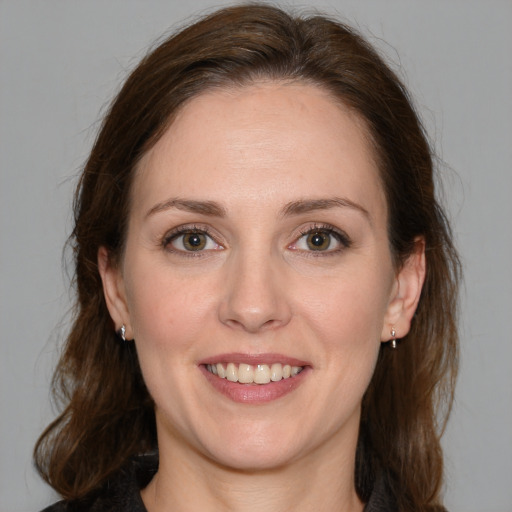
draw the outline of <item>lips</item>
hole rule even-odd
[[[311,368],[307,362],[277,354],[225,354],[209,358],[200,362],[199,367],[215,389],[235,402],[250,403],[262,403],[274,400],[283,396],[297,388]]]

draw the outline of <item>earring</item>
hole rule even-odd
[[[397,347],[396,332],[394,328],[392,328],[390,333],[392,338],[390,342],[390,346],[392,349],[396,349]]]
[[[126,340],[125,334],[126,332],[126,328],[124,324],[122,324],[122,326],[118,329],[116,333],[122,340],[124,343]]]

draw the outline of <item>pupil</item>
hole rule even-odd
[[[316,233],[313,237],[312,241],[314,245],[319,246],[323,245],[324,239],[321,235],[317,234]]]
[[[190,236],[188,241],[191,246],[196,247],[200,245],[201,244],[201,240],[199,236],[196,234]]]

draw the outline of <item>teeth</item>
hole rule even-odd
[[[215,366],[217,371],[217,375],[221,378],[226,378],[226,372],[224,367],[222,364],[218,363],[217,365],[213,365],[211,366]]]
[[[226,368],[226,379],[232,382],[237,382],[238,380],[238,370],[234,363],[228,363],[227,367]]]
[[[255,368],[254,373],[254,380],[253,378],[254,383],[259,384],[265,384],[269,383],[271,379],[270,370],[269,366],[265,364],[261,365],[257,365]]]
[[[254,370],[252,366],[253,365],[244,364],[240,364],[238,370],[238,382],[243,383],[250,383],[254,382]]]
[[[300,367],[292,366],[291,369],[291,376],[294,377],[299,374],[302,368]]]
[[[229,363],[225,364],[221,363],[211,364],[206,365],[206,369],[213,374],[221,378],[225,378],[232,382],[238,382],[244,384],[267,384],[271,382],[275,382],[297,376],[304,368],[300,366],[292,366],[287,364],[275,363],[270,366],[266,364],[260,364],[254,365]]]
[[[270,371],[271,371],[271,375],[270,377],[272,381],[280,381],[283,377],[283,369],[281,364],[276,363],[271,366]]]

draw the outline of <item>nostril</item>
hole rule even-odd
[[[249,332],[259,332],[261,331],[275,329],[288,323],[289,315],[284,312],[271,311],[274,314],[265,314],[265,312],[259,311],[246,312],[242,313],[238,312],[237,314],[230,312],[233,314],[221,317],[221,322],[230,327],[230,328],[243,330]]]
[[[248,332],[256,332],[270,329],[278,327],[282,323],[278,320],[274,319],[263,321],[258,320],[256,317],[251,320],[246,319],[243,321],[232,319],[228,319],[223,322],[231,328],[244,330]]]
[[[242,329],[248,332],[255,332],[277,328],[288,323],[290,316],[290,307],[287,299],[286,288],[278,285],[279,278],[276,274],[276,270],[267,259],[261,258],[258,264],[254,264],[254,260],[238,262],[236,268],[231,268],[224,285],[225,289],[225,294],[219,305],[219,317],[220,321],[231,328]]]

